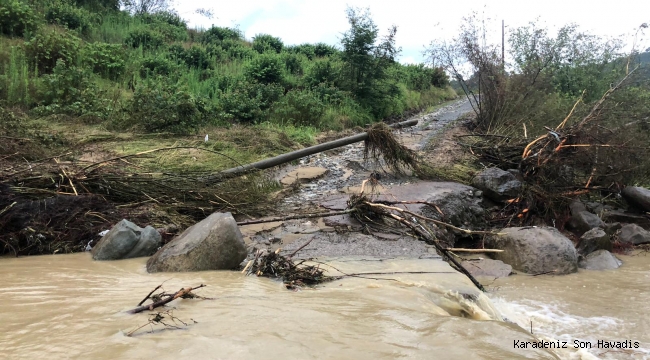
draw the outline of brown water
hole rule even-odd
[[[641,342],[644,349],[650,349],[648,326],[650,258],[624,257],[625,267],[613,272],[584,272],[564,277],[531,277],[517,276],[494,283],[499,288],[487,296],[477,293],[468,281],[439,260],[399,260],[373,261],[354,259],[331,261],[333,265],[345,272],[433,271],[437,274],[372,275],[393,280],[348,278],[330,283],[316,290],[288,291],[279,283],[268,279],[243,276],[236,272],[212,272],[169,274],[147,274],[144,268],[145,259],[93,263],[88,253],[0,260],[0,358],[15,359],[370,359],[518,359],[588,358],[599,353],[571,350],[554,353],[547,350],[513,348],[514,340],[535,341],[537,336],[548,339],[588,339],[600,337],[610,340],[629,338]],[[133,308],[152,288],[164,281],[168,291],[202,283],[210,285],[197,293],[215,300],[176,300],[174,314],[190,324],[184,329],[149,332],[149,327],[143,328],[132,338],[124,334],[147,322],[148,314],[129,315],[124,311]],[[608,353],[608,358],[643,358],[646,353],[640,350],[633,353]],[[532,317],[535,335],[530,335],[529,322]],[[502,321],[502,315],[523,327]]]

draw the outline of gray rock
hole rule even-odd
[[[609,251],[601,249],[594,252],[590,254],[583,259],[581,259],[579,263],[579,267],[584,269],[591,270],[608,270],[615,269],[619,268],[623,263],[613,255]]]
[[[512,266],[514,269],[531,274],[538,274],[550,272],[557,274],[567,274],[577,271],[577,253],[571,241],[553,227],[514,227],[504,229],[498,232],[505,234],[489,237],[488,244],[492,248],[505,250],[504,252],[492,254],[494,258]]]
[[[582,234],[594,228],[605,228],[605,223],[595,214],[591,213],[587,211],[581,211],[571,217],[568,224],[571,228]]]
[[[611,236],[612,235],[622,228],[622,224],[617,222],[613,223],[606,223],[605,225],[605,229],[604,229],[607,234]]]
[[[650,217],[649,217],[620,210],[613,210],[611,211],[605,211],[602,217],[605,222],[634,223],[642,227],[647,230],[650,230]]]
[[[621,228],[619,235],[619,241],[630,244],[637,245],[646,243],[650,243],[650,232],[635,224],[627,224]]]
[[[575,200],[568,206],[570,207],[571,215],[574,216],[578,215],[580,212],[587,211],[586,205],[582,202],[579,200]]]
[[[125,220],[121,220],[93,247],[91,253],[94,260],[114,260],[131,258],[149,256],[154,253],[160,245],[161,239],[160,233],[152,227],[148,226],[143,229],[129,221]]]
[[[472,181],[472,185],[477,188],[484,191],[485,196],[496,201],[502,201],[517,197],[520,193],[522,188],[522,184],[512,173],[493,167],[485,170],[476,175]]]
[[[461,265],[470,272],[473,276],[477,277],[481,276],[495,278],[500,278],[509,276],[512,272],[512,266],[506,264],[499,260],[485,259],[481,259],[477,260],[467,260],[462,262]]]
[[[606,250],[611,251],[613,247],[610,237],[603,229],[599,228],[593,228],[583,234],[578,245],[577,249],[579,253],[585,256],[595,251],[600,250]]]
[[[233,269],[239,265],[247,256],[247,250],[241,233],[234,219],[230,213],[214,213],[207,218],[187,229],[175,239],[168,243],[147,261],[147,271],[151,273],[156,272],[176,272]]]
[[[445,221],[459,227],[474,229],[482,227],[486,221],[486,211],[482,205],[482,199],[473,195],[478,191],[475,188],[457,183],[438,183],[442,185],[449,185],[432,187],[430,192],[424,198],[429,203],[437,205],[444,215],[442,215],[434,208],[427,206],[423,206],[419,211],[425,216]]]
[[[632,205],[644,211],[650,212],[650,190],[642,187],[631,187],[627,186],[622,192],[622,196]]]

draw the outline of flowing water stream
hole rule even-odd
[[[378,261],[371,259],[349,258],[332,259],[327,262],[346,273],[365,272],[436,272],[427,274],[368,275],[393,280],[374,280],[351,277],[328,283],[314,290],[288,291],[278,282],[264,278],[246,277],[237,272],[217,271],[195,273],[147,274],[144,267],[145,258],[108,262],[95,262],[87,254],[0,258],[0,358],[13,359],[390,359],[538,359],[649,358],[650,340],[649,322],[650,256],[623,256],[624,266],[616,271],[580,273],[561,277],[518,275],[492,282],[487,296],[477,292],[465,278],[438,259],[398,259]],[[153,331],[146,326],[130,338],[124,334],[147,322],[147,313],[132,315],[124,312],[136,305],[149,291],[164,281],[166,291],[175,291],[184,286],[209,285],[196,293],[215,300],[175,300],[173,314],[190,325],[180,330]],[[629,351],[582,350],[572,349],[575,338],[581,341],[638,341],[640,348]],[[557,351],[514,347],[515,340],[532,342],[539,340],[569,342],[569,349]]]

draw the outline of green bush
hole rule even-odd
[[[205,48],[195,46],[186,50],[183,55],[182,59],[187,66],[191,68],[195,68],[204,70],[212,67],[212,62],[211,57],[208,53]]]
[[[268,51],[272,51],[279,54],[282,50],[284,45],[281,39],[277,37],[272,36],[268,34],[258,34],[253,38],[253,42],[252,46],[254,50],[261,54]]]
[[[302,44],[300,45],[288,46],[284,48],[285,52],[289,53],[290,54],[299,54],[304,55],[307,59],[312,60],[315,56],[314,52],[315,48],[315,46],[311,44]]]
[[[107,79],[115,80],[122,76],[126,67],[127,54],[123,46],[119,44],[112,44],[96,42],[88,44],[82,48],[82,56],[84,64],[90,68],[94,73],[98,74]]]
[[[206,124],[211,110],[204,100],[194,96],[185,88],[159,78],[145,81],[137,87],[128,106],[130,116],[132,123],[138,124],[144,131],[155,132],[168,131],[178,133],[188,133]]]
[[[140,19],[144,22],[148,24],[157,23],[164,23],[176,27],[180,28],[187,29],[187,22],[180,17],[180,15],[175,12],[171,11],[162,11],[151,14],[147,13],[142,13],[135,16]]]
[[[282,124],[292,124],[298,126],[319,126],[322,118],[325,112],[325,105],[313,92],[306,90],[291,90],[278,101],[273,104],[271,115],[271,119],[275,122]]]
[[[25,45],[26,54],[37,70],[41,73],[50,73],[57,64],[57,60],[63,60],[67,65],[75,64],[79,54],[81,41],[78,37],[67,31],[63,31],[56,29],[41,30],[28,42]]]
[[[155,76],[168,76],[178,72],[179,68],[177,63],[169,59],[162,55],[147,57],[140,61],[140,76],[144,78]]]
[[[78,116],[90,114],[101,117],[107,117],[107,112],[111,110],[104,103],[104,98],[100,90],[91,79],[91,75],[84,69],[74,66],[69,66],[62,60],[58,60],[52,74],[47,74],[42,77],[42,87],[40,97],[42,105],[34,109],[35,113],[42,115],[57,113],[64,113],[69,115]]]
[[[126,37],[124,41],[125,44],[133,48],[139,48],[141,47],[146,50],[153,50],[159,48],[165,44],[165,40],[164,36],[160,33],[151,29],[146,27],[135,29],[129,32]]]
[[[243,35],[239,29],[235,29],[226,27],[219,27],[213,26],[204,32],[201,37],[201,42],[205,44],[217,44],[222,41],[227,40],[243,40]]]
[[[25,36],[25,34],[33,31],[37,28],[38,22],[37,17],[31,7],[18,0],[0,0],[0,34],[12,36]]]
[[[286,71],[291,74],[298,75],[303,75],[303,63],[306,59],[303,55],[299,55],[294,53],[283,53],[281,56],[285,66]]]
[[[266,119],[268,110],[274,102],[278,100],[282,95],[284,90],[279,84],[265,84],[243,81],[239,81],[232,86],[228,92],[223,93],[220,99],[220,103],[223,115],[227,120],[235,120],[243,122],[260,122]]]
[[[312,87],[322,83],[329,84],[336,84],[341,74],[342,64],[341,62],[328,59],[326,59],[313,62],[306,72],[303,81],[306,85]]]
[[[241,60],[254,58],[258,54],[244,42],[239,40],[226,39],[218,45],[226,52],[229,59],[241,59]]]
[[[325,57],[333,55],[338,53],[339,51],[336,47],[322,43],[317,43],[314,47],[314,55],[318,57]]]
[[[266,53],[253,58],[250,62],[246,64],[244,71],[246,77],[250,80],[266,84],[275,83],[281,83],[283,79],[283,71],[284,65],[281,58],[275,54]]]
[[[92,23],[98,21],[86,10],[72,5],[67,2],[61,1],[57,1],[48,7],[45,13],[45,19],[50,23],[60,25],[72,30],[78,30],[83,33],[87,33],[92,25]]]

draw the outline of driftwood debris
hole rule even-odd
[[[202,284],[195,287],[191,287],[183,288],[176,292],[172,294],[165,294],[167,293],[158,294],[155,296],[152,295],[155,291],[161,288],[161,284],[152,291],[139,303],[137,308],[128,311],[129,313],[134,314],[149,310],[150,311],[154,309],[165,305],[176,299],[181,298],[193,298],[197,296],[192,293],[192,291],[206,286],[207,285]],[[150,299],[153,301],[151,304],[146,305],[142,305],[145,301]]]

